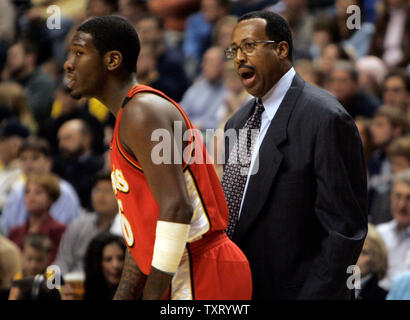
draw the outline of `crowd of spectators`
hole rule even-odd
[[[12,281],[24,293],[24,286],[34,284],[50,263],[59,266],[63,275],[73,272],[88,272],[86,299],[108,299],[112,297],[122,266],[125,247],[118,237],[121,231],[117,205],[110,182],[109,148],[115,119],[104,105],[96,99],[73,99],[64,83],[64,62],[69,52],[69,42],[76,28],[89,17],[116,14],[128,19],[138,32],[141,43],[140,57],[137,65],[137,81],[162,91],[182,106],[196,127],[203,131],[216,130],[214,138],[204,137],[211,157],[223,152],[220,131],[227,119],[251,98],[242,86],[231,61],[225,61],[223,50],[230,45],[232,31],[239,16],[252,10],[271,10],[283,16],[291,27],[294,44],[293,60],[296,71],[308,82],[324,89],[334,95],[355,120],[362,140],[368,173],[369,209],[369,234],[358,262],[361,271],[362,285],[356,292],[356,299],[410,299],[410,4],[407,0],[74,0],[1,0],[0,8],[0,298],[7,298]],[[222,175],[221,163],[215,163],[218,176]],[[106,254],[112,254],[110,265]]]

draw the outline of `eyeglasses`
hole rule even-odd
[[[242,52],[248,56],[251,56],[255,51],[256,47],[258,43],[267,43],[271,44],[276,43],[279,41],[269,40],[258,40],[244,39],[239,46],[231,46],[224,50],[226,59],[233,59],[236,55],[239,48]]]

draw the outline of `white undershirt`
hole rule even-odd
[[[261,145],[268,129],[278,109],[291,85],[291,84],[296,73],[293,67],[277,82],[277,84],[270,89],[262,98],[262,102],[265,110],[262,114],[261,121],[261,126],[258,138],[252,154],[252,158],[248,175],[242,199],[239,213],[238,218],[239,219],[246,194],[247,189],[250,177],[254,167],[255,163],[255,159]],[[257,167],[255,167],[255,173],[257,173]]]

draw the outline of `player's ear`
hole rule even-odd
[[[104,56],[104,63],[108,71],[112,71],[116,69],[121,65],[123,57],[122,56],[121,52],[117,51],[119,50],[114,50],[112,51],[108,51]]]

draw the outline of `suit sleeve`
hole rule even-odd
[[[345,299],[348,293],[347,281],[350,274],[346,273],[348,266],[355,265],[361,251],[367,232],[367,179],[361,141],[356,127],[352,119],[345,113],[334,113],[319,125],[314,151],[314,166],[317,191],[314,210],[317,219],[325,233],[321,246],[311,268],[311,272],[301,291],[299,298],[304,299]]]

